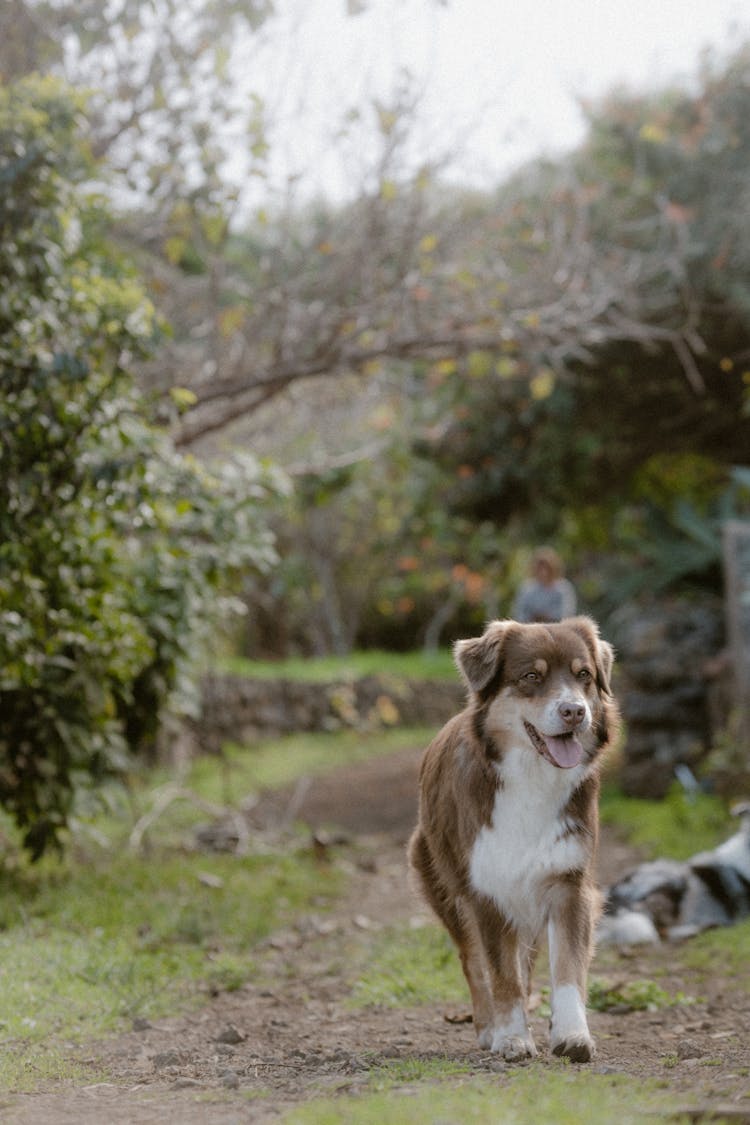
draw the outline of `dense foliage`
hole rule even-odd
[[[0,91],[0,382],[0,802],[24,829],[26,846],[37,856],[59,839],[80,790],[124,768],[127,751],[152,744],[165,709],[173,701],[207,622],[215,615],[217,588],[239,567],[267,565],[273,554],[258,509],[273,478],[253,462],[235,463],[215,474],[174,453],[166,437],[148,425],[130,371],[135,359],[151,346],[157,329],[154,311],[135,280],[101,237],[105,214],[90,184],[94,172],[81,139],[81,103],[50,80],[28,80]]]

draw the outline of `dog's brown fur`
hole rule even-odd
[[[530,978],[543,927],[549,926],[552,982],[551,1049],[576,1061],[588,1061],[595,1051],[585,1018],[586,979],[600,898],[592,876],[598,829],[599,758],[615,732],[618,718],[609,683],[613,654],[590,618],[580,617],[552,625],[493,621],[479,639],[457,642],[455,658],[469,689],[468,707],[446,724],[428,748],[421,766],[419,822],[409,844],[409,856],[428,901],[455,941],[471,994],[475,1027],[481,1044],[513,1060],[536,1053],[526,1018]]]

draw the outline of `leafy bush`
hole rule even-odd
[[[695,1003],[693,999],[680,992],[673,995],[663,989],[652,980],[642,979],[611,983],[595,977],[589,982],[588,1004],[594,1011],[654,1011],[675,1005]]]
[[[78,792],[123,769],[129,752],[153,740],[160,719],[181,683],[203,628],[217,610],[217,592],[236,567],[268,565],[273,556],[269,537],[262,526],[259,502],[276,483],[270,472],[249,459],[212,472],[174,453],[166,437],[147,424],[129,369],[135,356],[145,353],[159,328],[153,310],[135,279],[100,237],[104,208],[90,187],[94,169],[78,136],[79,103],[57,84],[37,78],[0,91],[0,273],[4,280],[0,301],[0,650],[0,801],[24,830],[24,843],[35,857],[59,840]]]

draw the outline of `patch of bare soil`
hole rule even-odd
[[[295,1102],[320,1094],[352,1093],[365,1088],[369,1072],[394,1060],[445,1058],[468,1064],[476,1074],[503,1073],[508,1065],[477,1047],[471,1024],[450,1022],[440,1003],[418,1009],[352,1008],[347,1004],[354,974],[352,954],[387,925],[427,919],[428,913],[410,887],[403,848],[413,823],[419,750],[359,765],[264,798],[252,812],[257,824],[267,827],[294,816],[317,828],[341,828],[349,843],[318,844],[322,862],[342,863],[348,874],[349,891],[332,912],[303,918],[291,929],[275,934],[258,954],[259,978],[235,993],[221,994],[199,1012],[162,1020],[70,1054],[109,1075],[107,1083],[61,1087],[7,1098],[0,1106],[0,1120],[19,1125],[58,1125],[108,1122],[148,1125],[175,1120],[184,1125],[230,1125],[271,1121]],[[674,1108],[692,1108],[695,1120],[709,1120],[720,1109],[729,1119],[750,1123],[750,994],[724,975],[719,964],[711,978],[699,977],[683,968],[673,946],[619,955],[610,950],[597,955],[592,972],[620,982],[655,978],[665,991],[697,997],[696,1002],[653,1011],[592,1013],[591,1026],[598,1043],[595,1072],[661,1079],[674,1095]],[[607,833],[601,842],[601,882],[611,882],[640,858]],[[541,1055],[528,1066],[560,1066],[549,1057],[546,1020],[536,1014],[532,1026]]]

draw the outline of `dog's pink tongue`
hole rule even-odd
[[[557,766],[567,769],[577,766],[581,761],[583,749],[579,739],[574,735],[566,736],[545,736],[545,742],[551,757]]]

